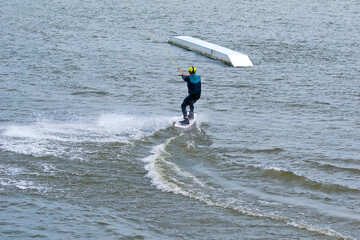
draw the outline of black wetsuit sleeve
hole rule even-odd
[[[186,82],[189,83],[190,81],[190,77],[188,76],[182,75],[182,79]]]

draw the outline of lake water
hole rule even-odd
[[[356,0],[304,1],[297,0],[225,1],[141,1],[91,0],[81,1],[13,0],[0,3],[0,239],[294,239],[360,239],[360,2]],[[238,51],[249,56],[255,66],[248,68],[234,68],[217,61],[167,43],[169,37],[178,35],[188,35]],[[180,131],[173,128],[174,121],[181,113],[180,105],[187,92],[186,85],[178,75],[177,69],[165,52],[169,53],[175,63],[185,70],[194,65],[202,79],[202,98],[194,105],[198,116],[197,126],[188,131]]]

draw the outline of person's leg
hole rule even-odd
[[[181,106],[182,111],[184,118],[184,120],[179,123],[183,124],[189,124],[189,117],[187,115],[186,107],[192,104],[192,99],[190,95],[186,97],[183,102]]]
[[[190,113],[194,113],[194,106],[192,102],[189,106],[190,106]]]
[[[189,116],[188,114],[189,119],[194,119],[194,106],[192,102],[190,105],[190,109]]]
[[[192,100],[190,106],[189,119],[194,119],[194,103],[196,103],[196,101],[200,98],[200,94],[195,94],[197,95],[192,95],[191,98]]]
[[[186,108],[188,105],[192,104],[192,100],[190,95],[188,96],[184,99],[182,104],[181,105],[182,112],[185,119],[187,117],[187,113]]]

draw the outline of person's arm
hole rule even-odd
[[[187,74],[179,74],[179,76],[181,76],[184,81],[189,82],[190,80],[189,75]]]

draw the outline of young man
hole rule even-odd
[[[192,66],[192,67],[189,68],[189,73],[190,75],[179,74],[187,84],[188,90],[189,95],[185,98],[181,106],[182,111],[184,118],[185,119],[179,123],[183,124],[189,124],[189,119],[193,119],[194,117],[194,106],[193,104],[200,98],[201,94],[201,83],[200,76],[196,74],[196,68]],[[187,111],[185,107],[190,106],[190,111],[189,115],[187,115]]]

